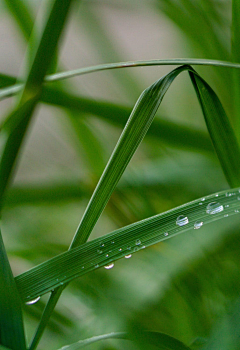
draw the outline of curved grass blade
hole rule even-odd
[[[104,101],[98,101],[88,98],[82,96],[78,96],[53,87],[45,86],[44,85],[40,99],[44,103],[65,108],[69,110],[97,116],[116,126],[124,127],[131,112],[131,108]],[[214,150],[208,136],[204,132],[165,120],[155,120],[147,135],[161,140],[172,146],[184,149],[190,149],[202,152],[208,152]],[[6,80],[3,79],[3,84],[8,84],[8,81],[14,78],[6,76]],[[15,84],[15,91],[20,91],[20,84]],[[11,92],[14,88],[10,88]],[[1,90],[0,92],[0,100],[1,98]],[[0,77],[0,83],[1,81],[1,75]],[[4,90],[6,93],[7,89]]]
[[[28,301],[34,299],[87,273],[103,266],[108,265],[125,256],[136,252],[147,247],[170,238],[176,235],[192,229],[198,229],[202,226],[217,220],[225,219],[233,215],[239,215],[240,211],[240,188],[228,191],[222,191],[196,200],[157,215],[124,227],[61,254],[31,269],[16,277],[15,280],[20,294],[23,301]],[[179,218],[180,214],[184,216]]]
[[[196,65],[205,66],[222,67],[240,69],[240,64],[226,61],[205,59],[193,59],[172,59],[162,60],[158,59],[138,61],[133,61],[113,63],[99,65],[63,72],[52,74],[45,77],[45,82],[51,82],[70,78],[82,75],[106,70],[126,68],[155,66],[170,65],[176,66],[187,65]],[[19,86],[16,91],[14,87],[8,87],[6,91],[2,89],[0,93],[0,98],[8,97],[13,95],[17,93],[21,90]],[[10,92],[13,88],[12,93]]]
[[[0,300],[0,344],[9,348],[13,350],[25,350],[26,348],[22,313],[21,302],[17,288],[15,283],[2,239],[1,232],[0,235]]]
[[[19,103],[17,107],[10,115],[7,121],[3,126],[0,137],[0,143],[2,144],[0,166],[0,175],[1,173],[0,184],[1,189],[0,196],[0,206],[1,208],[4,193],[9,182],[16,158],[21,145],[35,107],[39,99],[41,92],[43,80],[50,65],[58,43],[70,6],[72,0],[55,0],[54,2],[41,39],[38,46],[33,62],[29,71]],[[14,126],[11,134],[10,125],[14,125],[18,123],[18,129]],[[6,169],[5,168],[7,158],[8,162]]]
[[[205,120],[209,133],[222,168],[230,187],[236,187],[240,185],[240,152],[239,145],[229,120],[216,94],[211,88],[194,70],[190,70],[189,73],[205,118]]]
[[[142,340],[146,341],[150,345],[154,345],[158,348],[164,350],[189,350],[191,349],[178,340],[164,333],[148,331],[143,331],[141,335]],[[92,337],[88,339],[82,340],[70,345],[62,347],[62,348],[58,350],[78,350],[87,347],[87,346],[102,340],[111,339],[123,339],[133,341],[135,341],[135,337],[132,333],[122,332],[114,332],[112,333]]]
[[[178,68],[177,68],[159,80],[144,91],[139,98],[120,137],[120,138],[105,169],[101,177],[91,198],[71,244],[70,249],[74,248],[82,243],[86,242],[92,230],[105,207],[109,199],[124,171],[132,157],[138,146],[146,134],[151,124],[159,106],[167,90],[175,78],[183,71],[187,70],[196,73],[190,66],[183,66]],[[51,296],[44,312],[48,313],[48,306],[51,310],[51,303],[56,304],[55,296]],[[30,348],[32,350],[36,347],[32,345]]]

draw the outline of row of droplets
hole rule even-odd
[[[224,209],[223,205],[217,202],[212,202],[207,205],[206,209],[206,213],[212,215],[222,212]],[[178,216],[176,220],[176,224],[179,226],[183,226],[189,223],[189,220],[187,216],[181,215],[179,216]],[[194,224],[194,229],[198,229],[202,227],[203,223],[203,221],[196,221]],[[27,305],[31,305],[36,303],[40,298],[40,296],[28,302],[26,302]],[[105,244],[104,243],[100,243],[100,249],[97,250],[98,253],[101,254],[103,253],[102,248],[104,248]],[[103,267],[108,270],[114,267],[114,263],[111,263]],[[141,242],[138,238],[135,243],[136,246],[140,246]],[[125,258],[128,259],[132,257],[132,254],[129,254],[125,255]],[[236,193],[227,193],[226,196],[231,196]],[[164,236],[169,236],[168,232],[164,232]],[[203,201],[198,204],[203,204],[202,202],[206,200],[203,197],[202,200]],[[122,251],[122,248],[119,248],[119,251]],[[116,242],[112,241],[111,243],[113,244]],[[106,254],[106,258],[110,255]],[[131,250],[131,247],[126,248]],[[240,200],[240,196],[239,195],[238,200]],[[141,247],[145,249],[145,246]],[[100,265],[96,265],[97,268]]]

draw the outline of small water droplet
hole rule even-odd
[[[109,257],[109,254],[106,254],[106,257]]]
[[[99,266],[99,264],[97,264],[96,263],[95,268],[98,268]]]
[[[135,243],[137,245],[141,245],[141,240],[139,239],[137,239]]]
[[[84,266],[82,266],[82,269],[84,269]]]
[[[131,246],[127,246],[126,250],[127,248],[127,250],[131,250]]]
[[[235,209],[235,213],[239,213],[239,210],[237,209]]]
[[[202,221],[196,221],[194,224],[194,229],[198,229],[202,227],[203,223]]]
[[[40,300],[40,296],[38,296],[38,297],[30,301],[26,302],[26,305],[30,305],[34,304]]]
[[[111,241],[111,244],[115,244],[115,242],[113,241]]]
[[[229,206],[230,205],[225,205],[225,208],[228,208]]]
[[[98,254],[102,254],[103,251],[99,249],[97,251]]]
[[[179,226],[183,226],[189,223],[188,217],[183,215],[182,215],[178,216],[178,217],[176,221],[176,224]]]
[[[122,248],[119,248],[119,251],[122,251]]]
[[[200,202],[199,205],[202,205],[204,203]]]
[[[219,195],[220,194],[216,194],[215,197],[218,197]]]
[[[206,208],[206,213],[209,214],[215,214],[220,212],[224,210],[223,206],[216,202],[211,202],[213,203],[209,203]]]
[[[224,217],[228,217],[228,214],[225,214]]]
[[[112,263],[103,267],[106,269],[110,269],[114,267],[114,263]]]
[[[167,231],[166,233],[165,231],[164,236],[168,236],[169,235]]]
[[[128,259],[132,257],[132,256],[133,255],[129,254],[124,257],[127,259]]]
[[[205,201],[206,197],[205,199],[204,197],[200,200]]]
[[[141,249],[145,249],[147,247],[143,245],[141,248]]]
[[[138,246],[137,246],[133,248],[133,251],[136,252],[141,248]]]
[[[100,243],[100,247],[104,247],[106,245],[104,243]]]

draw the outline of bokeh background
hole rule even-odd
[[[207,339],[229,311],[239,294],[240,287],[239,270],[239,217],[233,217],[186,233],[134,254],[132,258],[119,260],[111,270],[99,269],[71,283],[62,295],[39,347],[50,350],[95,335],[132,329],[144,329],[164,332],[190,344],[198,337]],[[96,113],[79,110],[69,110],[52,105],[40,104],[24,143],[11,187],[8,192],[3,213],[3,235],[13,270],[16,275],[68,249],[83,212],[121,132],[110,111],[104,118]],[[97,64],[124,61],[176,58],[203,58],[231,60],[231,1],[227,0],[155,0],[150,1],[98,0],[75,2],[59,48],[58,59],[52,71],[69,70]],[[228,185],[212,147],[203,148],[197,136],[194,145],[185,145],[185,134],[180,132],[178,140],[167,141],[160,136],[148,135],[133,158],[90,238],[98,237],[115,229],[161,212],[208,194],[227,189]],[[95,73],[70,79],[55,86],[87,100],[94,105],[103,102],[131,110],[142,91],[174,67],[131,68]],[[200,130],[208,138],[204,120],[188,75],[184,73],[172,84],[155,118],[172,122],[176,129],[184,125],[189,131]],[[11,1],[0,0],[0,61],[1,73],[22,77],[27,44],[18,16],[18,9],[11,8]],[[227,68],[196,67],[196,69],[217,93],[231,121],[235,125],[232,82],[235,74]],[[25,307],[26,331],[30,340],[48,297],[44,296],[34,305]],[[46,1],[22,1],[32,18],[37,21],[37,32],[41,30],[46,14]],[[109,340],[91,345],[91,349],[107,350],[136,349],[129,341]],[[14,97],[1,101],[1,121],[14,104]]]

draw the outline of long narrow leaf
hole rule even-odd
[[[223,191],[188,203],[163,213],[124,227],[61,254],[23,273],[15,278],[19,292],[23,301],[28,301],[36,298],[80,276],[98,268],[111,264],[115,261],[128,255],[169,238],[192,229],[201,229],[202,225],[205,225],[216,220],[224,220],[233,215],[239,215],[240,209],[240,188],[229,191]]]
[[[200,59],[179,59],[172,59],[162,60],[158,59],[141,61],[133,61],[113,63],[99,65],[83,68],[78,69],[70,71],[62,72],[50,75],[45,77],[45,82],[49,82],[67,79],[78,76],[82,75],[106,70],[126,68],[135,67],[143,67],[154,66],[171,65],[175,66],[188,65],[194,66],[195,65],[205,66],[222,67],[240,69],[240,64],[231,62],[218,60]],[[21,90],[21,86],[19,86],[16,92],[14,86],[12,88],[13,90],[11,94],[11,87],[7,88],[6,95],[3,89],[0,93],[0,98],[8,97],[17,93]]]
[[[158,332],[145,331],[141,333],[141,338],[145,340],[150,345],[155,345],[157,349],[168,350],[189,350],[191,349],[178,340],[166,334]],[[76,343],[63,347],[58,350],[76,350],[84,348],[92,344],[102,340],[111,339],[123,339],[128,340],[135,341],[135,338],[133,334],[125,332],[114,332],[112,333],[106,334],[79,341]]]
[[[4,193],[9,182],[15,161],[31,118],[32,114],[39,99],[41,92],[43,80],[50,65],[58,43],[59,38],[63,28],[71,2],[71,0],[55,0],[54,2],[41,39],[38,46],[32,65],[29,71],[21,98],[18,106],[10,115],[6,124],[6,130],[3,126],[0,137],[0,142],[2,146],[1,152],[0,169],[1,178],[0,183],[1,190],[0,195],[0,208],[1,206]],[[14,127],[12,131],[13,135],[9,129],[9,125],[13,125],[18,123],[18,130]],[[14,139],[17,130],[19,134],[15,141]],[[9,158],[6,170],[5,168],[6,160]]]
[[[238,143],[228,118],[217,96],[208,84],[194,71],[190,71],[189,73],[198,97],[205,119],[211,139],[225,175],[228,182],[231,187],[236,187],[240,185],[240,151]]]
[[[25,350],[26,348],[22,314],[21,305],[21,301],[19,295],[12,273],[2,239],[1,234],[0,235],[0,300],[0,344],[9,348],[13,350]]]

